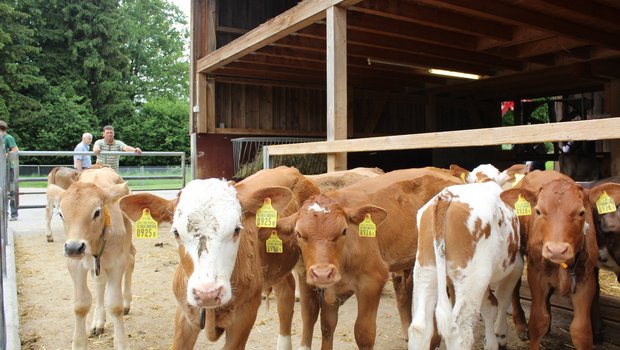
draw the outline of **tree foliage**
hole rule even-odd
[[[116,128],[117,138],[146,151],[188,151],[188,99],[187,94],[189,62],[183,46],[187,37],[187,24],[179,9],[165,0],[100,0],[96,1],[48,0],[0,0],[0,77],[0,118],[7,121],[22,150],[73,150],[83,132],[90,132],[99,139],[103,125],[112,124]],[[158,163],[157,158],[124,158],[123,163]],[[65,159],[60,160],[21,158],[24,162],[71,163]]]

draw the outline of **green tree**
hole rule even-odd
[[[131,87],[133,101],[138,106],[145,102],[154,98],[164,98],[184,100],[188,100],[188,85],[189,63],[188,56],[184,54],[184,46],[188,37],[187,23],[182,13],[178,7],[164,0],[125,0],[122,7],[126,23],[125,27],[128,36],[127,46],[130,63],[130,74],[128,83]]]
[[[42,85],[46,81],[39,75],[39,71],[32,58],[37,54],[38,50],[34,45],[34,32],[30,26],[28,20],[29,16],[15,7],[15,1],[0,0],[0,51],[0,119],[6,121],[16,131],[14,135],[23,149],[20,133],[18,132],[20,123],[29,121],[37,114],[41,104],[32,96],[38,86]]]

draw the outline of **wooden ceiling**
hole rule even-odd
[[[620,1],[614,0],[363,0],[347,8],[347,27],[348,81],[351,86],[420,94],[481,99],[529,98],[601,90],[606,82],[620,77]],[[264,79],[321,86],[325,84],[326,54],[325,25],[322,19],[242,57],[210,72],[216,76]],[[483,76],[477,81],[442,77],[428,73],[429,67],[476,74]]]

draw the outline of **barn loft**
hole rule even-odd
[[[466,166],[482,162],[505,164],[523,160],[515,151],[502,151],[501,143],[526,144],[546,141],[597,140],[597,150],[611,154],[612,173],[620,175],[620,141],[616,140],[620,123],[620,3],[613,0],[572,1],[552,0],[266,0],[193,0],[191,14],[191,131],[194,151],[193,160],[197,178],[233,175],[232,139],[246,137],[298,136],[322,138],[327,142],[269,147],[269,154],[327,152],[327,169],[336,170],[358,166],[378,166],[386,169],[430,165],[444,166],[452,162]],[[532,109],[541,104],[539,97],[553,110],[553,119],[564,122],[530,126]],[[505,101],[514,101],[515,127],[502,127],[501,104]],[[475,75],[475,79],[436,74],[436,69]]]

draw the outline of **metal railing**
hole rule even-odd
[[[16,199],[18,209],[25,209],[44,208],[46,204],[34,205],[19,205],[19,183],[32,182],[46,182],[48,177],[19,177],[19,158],[25,156],[39,157],[43,156],[54,157],[64,156],[71,157],[75,155],[95,155],[95,152],[53,151],[20,151],[11,155],[11,158],[16,157],[15,176],[16,181],[10,185],[15,198],[9,199]],[[186,183],[186,173],[185,168],[186,158],[184,152],[142,152],[140,155],[132,152],[110,152],[102,151],[101,154],[106,155],[133,156],[156,157],[180,157],[180,163],[181,175],[155,175],[133,176],[122,176],[125,181],[134,180],[167,179],[177,179],[181,180],[181,184],[180,188],[184,187]],[[30,192],[27,194],[40,194],[40,192]]]

